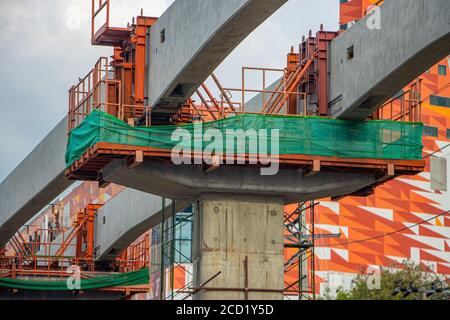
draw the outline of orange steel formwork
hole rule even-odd
[[[248,113],[246,97],[252,94],[259,94],[263,97],[258,114],[287,114],[293,116],[303,116],[308,115],[328,117],[328,48],[331,41],[338,36],[339,32],[324,31],[323,27],[314,35],[310,32],[308,37],[304,37],[296,53],[293,46],[287,57],[286,67],[282,69],[246,67],[242,67],[242,85],[240,89],[224,87],[215,74],[211,74],[211,83],[216,86],[213,91],[204,83],[188,101],[174,114],[170,114],[167,119],[158,119],[152,112],[152,106],[147,106],[143,91],[145,82],[157,79],[145,79],[145,65],[152,61],[145,61],[146,45],[146,29],[155,22],[155,18],[137,17],[137,23],[127,27],[128,37],[124,40],[125,31],[109,27],[109,19],[99,30],[95,31],[95,17],[99,14],[98,10],[106,10],[109,18],[109,1],[98,1],[101,7],[93,11],[92,44],[114,46],[114,54],[111,61],[106,58],[101,58],[91,73],[70,91],[69,114],[69,131],[81,123],[92,110],[100,109],[109,113],[131,125],[164,125],[216,120],[239,114]],[[355,159],[301,155],[280,155],[279,162],[282,168],[299,171],[306,175],[312,175],[324,171],[355,173],[373,173],[377,180],[373,185],[354,194],[356,196],[365,196],[372,193],[375,187],[401,175],[411,175],[424,171],[424,161],[381,160],[377,159]],[[137,166],[145,161],[160,161],[171,163],[171,150],[159,149],[99,142],[88,149],[82,157],[66,169],[66,176],[71,179],[97,181],[103,185],[102,169],[115,159],[127,159],[130,168]],[[394,98],[371,117],[374,119],[390,119],[398,121],[421,121],[421,82],[411,83],[410,90]],[[122,254],[118,260],[121,270],[132,270],[148,263],[148,239],[144,239]],[[246,83],[246,74],[250,71],[262,72],[262,89],[250,89]],[[267,76],[268,72],[279,72],[281,77],[273,89],[268,89]],[[294,292],[307,292],[300,282],[287,284],[287,290]],[[203,158],[203,154],[192,154],[193,158]],[[240,156],[249,161],[250,155]],[[218,99],[213,92],[219,92]],[[232,94],[237,92],[237,100]],[[314,289],[314,281],[310,287]]]
[[[147,30],[156,22],[157,18],[143,16],[143,12],[133,20],[133,23],[125,28],[110,27],[110,0],[92,0],[91,35],[92,45],[109,46],[113,47],[112,61],[105,57],[100,58],[91,71],[73,87],[69,91],[69,130],[75,128],[94,109],[101,109],[123,120],[132,124],[138,119],[145,118],[148,111],[145,95],[145,79],[147,48]],[[105,22],[97,28],[96,19],[105,14]],[[144,123],[149,124],[148,118]]]

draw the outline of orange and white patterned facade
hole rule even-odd
[[[315,244],[316,266],[316,291],[322,293],[329,286],[332,292],[339,287],[349,288],[351,280],[358,274],[372,268],[387,267],[407,261],[411,261],[429,268],[434,272],[445,275],[450,275],[450,214],[434,218],[450,209],[449,175],[450,149],[450,58],[447,58],[421,76],[422,82],[422,120],[425,126],[423,141],[424,147],[424,156],[427,160],[426,171],[413,177],[400,177],[377,188],[374,195],[367,197],[348,197],[336,202],[322,200],[316,210],[315,229],[317,233],[342,233],[339,239],[318,239]],[[341,0],[340,9],[341,30],[346,30],[366,13],[369,6],[379,1],[357,0]],[[430,154],[447,160],[447,169],[434,174],[447,175],[447,179],[440,177],[434,177],[447,182],[447,186],[441,190],[431,189]],[[372,237],[376,240],[363,241]]]

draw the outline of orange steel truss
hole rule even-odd
[[[144,83],[155,79],[145,79],[146,67],[152,61],[146,61],[147,29],[158,19],[140,16],[127,27],[128,37],[124,40],[125,29],[118,31],[109,26],[110,1],[92,1],[92,44],[115,46],[111,62],[108,58],[101,58],[89,74],[70,90],[69,111],[69,131],[76,127],[94,109],[100,109],[131,125],[149,125],[179,124],[200,121],[206,122],[245,113],[272,114],[299,116],[310,115],[328,117],[328,48],[331,41],[338,36],[339,32],[325,31],[322,24],[315,35],[310,31],[308,37],[304,37],[296,53],[293,46],[287,56],[286,67],[282,69],[249,67],[242,67],[242,84],[240,89],[224,87],[214,73],[210,76],[211,89],[204,82],[192,97],[173,114],[167,115],[154,115],[144,96]],[[400,175],[411,175],[423,171],[424,161],[411,161],[364,159],[352,159],[303,155],[281,155],[279,161],[281,167],[299,170],[307,175],[316,174],[321,171],[361,172],[374,174],[378,181],[365,191],[364,195],[371,194],[375,187]],[[147,160],[155,160],[169,162],[171,158],[171,150],[131,146],[99,142],[88,149],[82,157],[66,169],[66,175],[69,179],[96,181],[103,185],[102,169],[115,159],[127,159],[131,168]],[[372,119],[390,119],[398,121],[420,121],[421,113],[421,81],[411,83],[410,90],[396,97],[373,115]],[[248,72],[259,72],[262,76],[262,89],[249,88],[246,82]],[[251,94],[260,94],[262,101],[258,110],[248,111],[246,98]],[[106,22],[99,30],[95,31],[95,19],[102,9],[106,11]],[[268,87],[267,78],[268,73],[280,73],[280,80],[275,85]],[[203,159],[202,154],[192,154],[193,158],[199,157]],[[126,254],[122,260],[128,260]],[[237,93],[238,99],[232,96]],[[219,97],[215,96],[218,91]]]

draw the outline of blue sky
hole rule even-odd
[[[67,91],[78,79],[86,74],[100,56],[109,56],[113,53],[110,48],[94,47],[90,45],[90,0],[20,0],[10,1],[0,0],[0,90],[0,153],[0,182],[8,175],[64,116],[67,111]],[[284,67],[287,54],[292,44],[297,47],[303,35],[307,34],[310,29],[316,32],[322,22],[327,30],[338,30],[338,0],[289,0],[287,4],[283,7],[252,34],[223,62],[216,72],[224,85],[228,87],[240,87],[240,66],[277,67]],[[112,0],[112,22],[118,26],[124,25],[143,8],[146,15],[158,16],[174,1],[170,0]]]

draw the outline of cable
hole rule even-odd
[[[370,241],[375,240],[386,237],[411,229],[415,227],[423,224],[432,220],[448,214],[450,213],[450,209],[449,211],[444,212],[433,217],[410,226],[392,232],[369,238],[351,241],[337,244],[329,245],[327,245],[327,247],[332,246],[341,246],[353,244],[356,244]],[[324,247],[322,246],[315,246],[318,247]]]
[[[429,158],[442,151],[449,147],[450,147],[450,144],[447,144],[447,145],[432,153],[423,158],[424,160]]]

